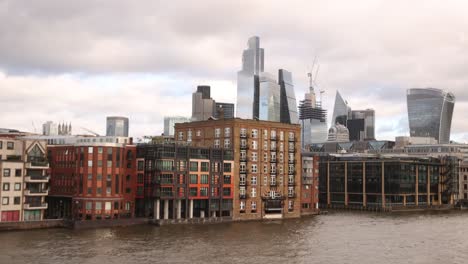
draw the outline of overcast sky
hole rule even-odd
[[[452,129],[452,140],[468,141],[468,122],[464,122],[468,107],[468,1],[461,0],[445,1],[310,1],[200,1],[115,1],[42,1],[0,0],[0,127],[13,128],[40,132],[41,124],[47,120],[72,122],[75,132],[83,132],[77,128],[84,127],[104,134],[106,115],[121,115],[130,117],[130,132],[132,136],[157,135],[163,133],[163,117],[169,115],[191,116],[191,94],[199,84],[211,85],[213,98],[218,101],[235,102],[236,92],[236,72],[241,68],[241,55],[250,36],[258,35],[265,50],[265,70],[276,74],[279,67],[292,71],[297,99],[302,99],[307,88],[307,74],[316,55],[321,66],[316,84],[325,92],[323,100],[331,118],[335,94],[338,89],[353,109],[375,108],[376,114],[376,134],[378,139],[392,139],[396,136],[408,134],[406,103],[406,89],[416,87],[435,87],[453,92],[457,98]]]

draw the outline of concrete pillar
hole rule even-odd
[[[165,220],[169,219],[169,200],[164,200],[164,218]]]
[[[427,204],[430,205],[431,205],[431,201],[430,186],[431,183],[430,180],[429,168],[426,169],[427,173],[427,182],[426,180],[427,184],[426,188],[427,190]]]
[[[346,208],[348,205],[348,179],[347,181],[348,177],[348,172],[347,174],[348,169],[347,167],[348,163],[347,161],[344,163],[345,167],[345,176],[344,174],[345,178],[345,197],[344,201]]]
[[[200,218],[205,218],[205,211],[200,211]]]
[[[381,178],[382,198],[381,197],[382,201],[382,208],[384,208],[386,207],[385,194],[385,181],[384,183],[385,177],[385,169],[384,171],[385,166],[385,162],[382,162],[382,167]]]
[[[415,184],[416,188],[415,186],[415,205],[418,206],[419,204],[419,167],[420,166],[416,165],[416,169]]]
[[[212,213],[212,217],[215,218],[216,218],[216,211],[213,211]]]
[[[189,200],[189,218],[192,219],[193,217],[193,200]]]
[[[367,202],[366,187],[366,164],[364,161],[362,165],[363,167],[363,173],[362,177],[363,187],[362,185],[363,191],[363,207],[365,207],[367,206]]]
[[[403,195],[403,204],[406,208],[406,195]]]
[[[155,220],[159,220],[160,218],[160,200],[158,199],[156,199],[154,203],[154,218]]]
[[[327,205],[330,206],[331,204],[330,186],[330,163],[331,162],[327,161]]]
[[[177,219],[181,219],[181,200],[177,200]]]

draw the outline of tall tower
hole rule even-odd
[[[245,119],[251,119],[258,116],[258,108],[254,106],[256,101],[258,106],[259,76],[264,70],[264,49],[260,47],[260,40],[258,36],[254,36],[249,39],[247,43],[247,49],[243,51],[242,60],[242,69],[238,72],[237,81],[237,97],[236,116]],[[254,110],[257,114],[257,116],[254,116]]]
[[[450,142],[450,135],[452,118],[455,102],[455,97],[452,93],[433,88],[414,88],[407,91],[407,101],[410,136],[415,137],[431,137],[436,139],[441,144],[445,144]]]

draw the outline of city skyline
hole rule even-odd
[[[260,4],[250,3],[240,7],[235,3],[213,3],[199,6],[210,6],[218,10],[212,19],[229,17],[216,25],[203,18],[209,10],[200,7],[183,9],[180,16],[185,16],[191,26],[189,31],[182,27],[178,18],[169,19],[171,12],[181,12],[176,8],[151,15],[159,7],[149,3],[143,8],[121,3],[110,7],[84,3],[66,8],[62,3],[39,3],[32,5],[19,1],[7,3],[7,12],[2,14],[0,54],[4,59],[0,63],[0,101],[5,114],[0,117],[0,127],[15,128],[40,133],[40,125],[49,120],[56,122],[69,119],[76,128],[83,127],[105,134],[104,116],[119,115],[130,117],[131,136],[158,135],[163,132],[163,117],[170,115],[190,116],[191,94],[197,85],[208,85],[212,86],[212,97],[223,102],[235,103],[236,87],[236,73],[241,62],[239,55],[245,47],[245,40],[252,35],[260,35],[267,59],[265,71],[273,72],[282,67],[293,73],[296,97],[300,98],[308,89],[306,73],[316,55],[320,64],[318,88],[325,91],[324,106],[331,121],[335,90],[339,90],[354,108],[373,108],[376,112],[376,138],[393,140],[394,136],[409,135],[406,106],[406,90],[415,87],[434,87],[453,92],[457,98],[452,127],[452,140],[468,141],[468,126],[462,122],[464,112],[468,109],[466,88],[468,79],[463,75],[468,54],[464,49],[468,32],[462,10],[466,10],[466,3],[446,3],[424,2],[424,10],[415,2],[373,3],[365,7],[348,4],[333,5],[310,3],[315,12],[313,16],[307,13],[309,3],[303,2],[292,3],[296,16],[284,16],[281,20],[275,19],[276,4]],[[116,25],[104,23],[95,14],[102,11],[103,20],[116,21],[112,18],[118,12],[121,18]],[[21,11],[25,18],[20,23],[14,18]],[[163,17],[168,21],[163,25],[156,27]],[[255,10],[262,10],[262,17],[257,16]],[[392,24],[384,23],[391,18]],[[59,19],[60,26],[53,23]]]

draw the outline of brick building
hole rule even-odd
[[[47,212],[48,218],[67,218],[75,220],[93,220],[127,218],[134,217],[135,199],[137,195],[137,175],[143,173],[143,160],[136,159],[136,146],[131,144],[130,140],[126,143],[102,142],[90,142],[85,141],[69,145],[55,145],[49,146],[49,154],[51,169],[50,193],[48,197],[49,208]]]
[[[319,154],[315,153],[307,152],[302,152],[302,162],[301,195],[301,213],[304,215],[312,214],[316,214],[319,212],[318,199],[319,192],[318,188],[319,170],[319,161],[320,159]]]
[[[271,218],[291,218],[300,216],[301,200],[301,189],[299,185],[301,180],[300,126],[275,122],[241,119],[236,118],[230,119],[212,120],[175,124],[175,142],[197,146],[229,149],[233,149],[234,158],[233,179],[234,186],[233,199],[233,220],[241,220]]]
[[[145,160],[145,170],[144,179],[139,177],[139,182],[144,180],[144,197],[137,197],[137,215],[152,217],[157,220],[202,218],[213,217],[232,217],[233,199],[233,160],[232,149],[218,149],[198,147],[192,147],[185,145],[165,144],[161,145],[147,144],[138,145],[138,157]]]

